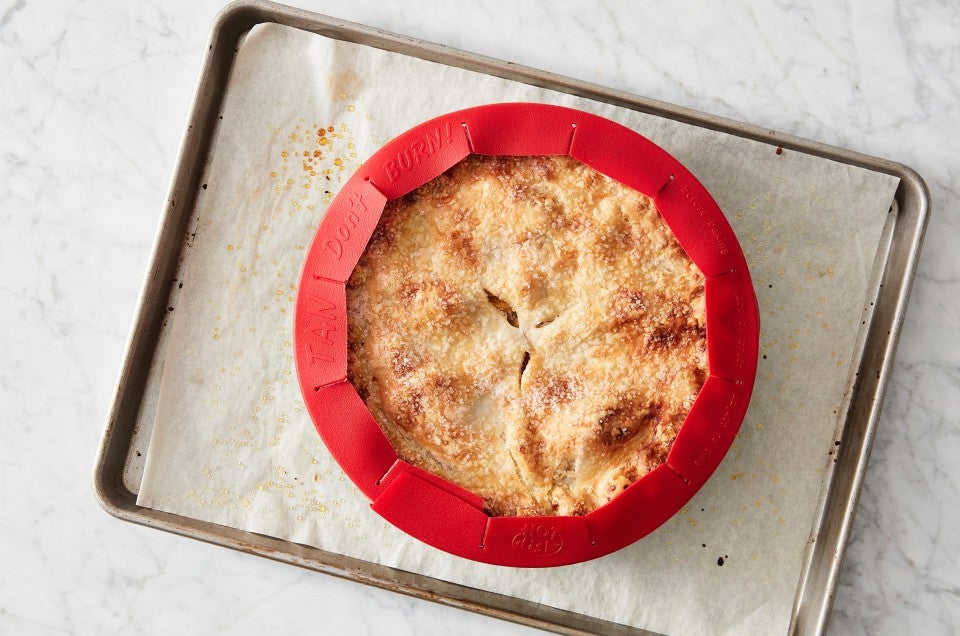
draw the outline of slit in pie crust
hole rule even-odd
[[[704,278],[660,217],[652,199],[567,156],[499,157],[472,155],[406,196],[388,203],[367,248],[347,283],[348,377],[402,459],[478,494],[490,515],[584,515],[612,500],[618,493],[663,462],[707,375]]]

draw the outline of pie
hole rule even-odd
[[[567,156],[499,157],[471,155],[419,189],[389,203],[347,286],[348,338],[348,378],[402,459],[482,496],[488,515],[584,515],[601,506],[664,461],[708,373],[706,347],[704,278],[661,218],[652,199]]]

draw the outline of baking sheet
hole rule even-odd
[[[274,536],[622,623],[670,633],[786,630],[803,556],[849,372],[870,270],[897,178],[817,158],[627,110],[267,24],[252,31],[239,50],[193,224],[195,233],[184,256],[183,289],[176,305],[155,427],[138,504]],[[715,195],[741,239],[758,288],[762,325],[761,358],[754,401],[738,440],[714,477],[682,513],[633,547],[588,564],[537,572],[483,566],[445,555],[411,540],[379,520],[325,452],[304,411],[293,370],[291,342],[294,285],[307,247],[325,206],[351,169],[391,136],[442,112],[482,103],[523,99],[569,105],[610,117],[652,138],[685,163]]]

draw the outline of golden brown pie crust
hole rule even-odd
[[[408,195],[389,203],[347,286],[349,338],[348,377],[402,459],[481,495],[491,515],[585,515],[663,462],[707,374],[703,277],[660,217],[653,200],[566,156],[489,157],[473,155]]]

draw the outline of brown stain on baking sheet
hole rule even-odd
[[[345,99],[351,95],[357,95],[361,89],[363,84],[363,79],[360,75],[348,69],[334,71],[325,78],[326,84],[329,94],[334,95],[339,99]]]

